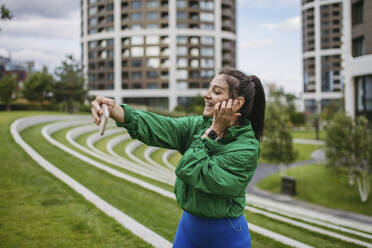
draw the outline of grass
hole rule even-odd
[[[165,167],[168,168],[164,163],[162,159],[162,157],[163,153],[168,149],[162,148],[158,148],[158,149],[151,153],[150,155],[151,159],[152,159],[157,163],[160,165]]]
[[[315,130],[306,130],[304,131],[292,131],[291,133],[293,138],[305,139],[309,139],[316,140],[316,134]],[[325,132],[324,130],[320,130],[319,133],[319,140],[325,140]]]
[[[174,165],[175,167],[177,166],[179,161],[181,160],[182,156],[179,152],[174,152],[176,153],[171,154],[168,159],[170,163]]]
[[[292,168],[288,170],[288,175],[296,178],[296,187],[297,194],[294,198],[327,207],[363,214],[372,216],[372,192],[369,193],[369,200],[365,203],[361,203],[356,185],[352,186],[349,186],[346,173],[337,172],[334,169],[328,168],[323,165],[315,164]],[[258,188],[276,193],[280,193],[280,177],[278,173],[276,173],[264,179],[257,184]],[[372,177],[370,182],[372,185]]]
[[[105,136],[101,139],[99,139],[96,143],[92,144],[98,149],[103,152],[107,154],[109,154],[106,148],[106,144],[112,139],[118,136],[123,135],[123,133],[117,133],[112,135],[106,136]]]
[[[316,145],[304,144],[293,143],[294,149],[298,152],[298,156],[294,162],[298,162],[300,161],[307,160],[311,159],[311,153],[318,149],[322,148],[323,146]],[[260,157],[258,163],[265,164],[271,164],[268,160],[263,157]]]
[[[46,112],[0,112],[0,137],[1,143],[6,145],[1,146],[0,151],[1,162],[0,167],[0,241],[1,247],[100,247],[152,247],[131,233],[111,218],[107,216],[72,190],[66,185],[44,170],[25,153],[14,141],[9,131],[10,125],[16,118],[33,115],[44,114]],[[36,138],[40,139],[40,132]]]
[[[146,163],[151,164],[145,159],[144,154],[144,152],[148,146],[144,144],[142,144],[138,146],[133,150],[132,154],[138,158]]]

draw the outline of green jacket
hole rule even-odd
[[[148,145],[178,150],[183,156],[175,171],[177,177],[174,188],[177,201],[184,210],[196,216],[212,218],[237,217],[243,214],[246,203],[245,190],[256,169],[259,153],[259,143],[248,120],[243,126],[236,126],[229,128],[227,134],[217,142],[208,138],[200,138],[211,125],[213,119],[200,116],[193,116],[178,118],[165,117],[150,112],[135,110],[125,104],[121,106],[125,110],[124,123],[115,123],[119,126],[126,128],[131,137],[139,140]]]

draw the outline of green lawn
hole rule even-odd
[[[157,163],[160,165],[164,166],[164,167],[168,168],[164,163],[162,159],[162,157],[163,153],[168,149],[162,148],[158,148],[158,149],[151,153],[150,155],[151,159],[152,159]]]
[[[0,112],[0,138],[2,145],[0,151],[1,162],[0,167],[0,247],[7,247],[88,247],[150,247],[147,243],[132,234],[111,218],[105,215],[82,197],[39,166],[15,143],[9,131],[11,122],[20,117],[46,113],[40,112]],[[35,137],[40,140],[40,133]]]
[[[293,138],[307,139],[311,139],[316,140],[316,134],[315,130],[306,130],[304,131],[292,131],[291,133]],[[325,140],[325,132],[326,131],[323,130],[319,131],[319,140]]]
[[[324,146],[315,145],[303,144],[293,143],[294,149],[298,151],[298,156],[295,161],[296,162],[300,161],[307,160],[311,159],[311,153],[318,149],[322,148]],[[268,160],[262,157],[260,157],[258,163],[267,164],[271,164]]]
[[[369,200],[365,203],[361,203],[356,185],[352,186],[348,186],[348,181],[346,173],[341,173],[321,165],[316,164],[314,165],[310,165],[293,168],[288,170],[288,175],[296,178],[297,193],[296,198],[302,200],[328,207],[349,211],[372,216],[372,191],[369,195]],[[280,177],[277,173],[264,179],[257,184],[259,188],[276,193],[280,193]],[[370,182],[372,185],[372,177]]]
[[[169,159],[168,159],[170,163],[174,165],[176,167],[179,161],[181,160],[182,156],[179,152],[177,152],[173,153],[170,157],[169,155]]]

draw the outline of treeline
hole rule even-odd
[[[82,108],[86,108],[84,105],[84,101],[88,99],[87,89],[85,89],[84,84],[83,70],[81,65],[74,59],[72,55],[68,55],[61,65],[55,70],[55,76],[49,73],[45,66],[42,71],[31,73],[21,89],[18,84],[16,75],[9,74],[0,79],[0,100],[4,103],[6,110],[11,110],[12,103],[13,103],[18,99],[24,99],[28,101],[28,106],[23,107],[30,110],[30,106],[36,105],[41,109],[53,109],[66,111],[71,113],[77,111]]]

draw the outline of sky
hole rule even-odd
[[[300,0],[237,0],[237,68],[249,74],[253,74],[259,77],[263,82],[274,83],[288,92],[297,94],[302,91],[301,46],[301,26],[300,17],[301,11]],[[80,0],[0,0],[0,4],[4,4],[13,12],[14,18],[9,21],[0,21],[0,55],[8,56],[10,51],[12,59],[20,61],[35,61],[36,69],[40,70],[43,66],[48,66],[50,72],[54,71],[67,54],[72,54],[75,58],[80,59]]]

